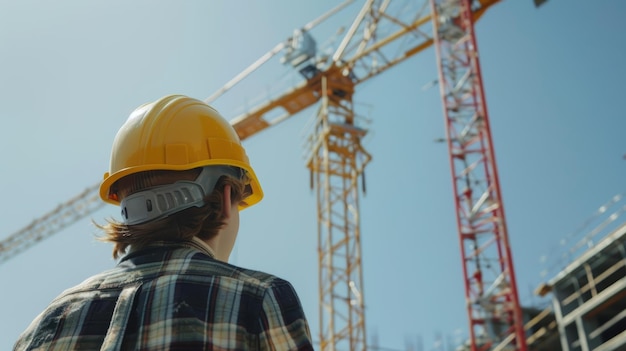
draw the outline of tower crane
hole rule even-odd
[[[319,285],[319,341],[321,350],[367,350],[359,210],[359,197],[365,188],[364,171],[371,157],[361,143],[367,132],[354,111],[353,98],[357,86],[432,46],[436,48],[442,101],[453,184],[457,224],[462,258],[471,350],[527,350],[512,259],[481,74],[474,24],[485,12],[501,0],[426,0],[420,1],[366,0],[339,44],[331,55],[319,56],[310,30],[327,16],[342,9],[350,0],[296,31],[292,37],[276,46],[206,100],[212,102],[276,54],[284,53],[282,62],[292,66],[303,76],[300,83],[230,120],[242,141],[317,104],[317,112],[307,144],[309,153],[306,164],[311,173],[311,185],[315,190],[317,202]],[[96,185],[0,242],[0,263],[102,207]]]

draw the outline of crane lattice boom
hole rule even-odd
[[[99,183],[86,189],[81,193],[48,213],[32,221],[29,225],[0,241],[0,264],[11,258],[70,225],[88,216],[105,205],[98,195]]]

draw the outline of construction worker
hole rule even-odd
[[[110,220],[100,227],[105,234],[100,238],[114,244],[113,258],[123,257],[115,268],[92,277],[61,294],[31,324],[15,344],[15,350],[313,350],[310,331],[298,297],[290,283],[269,274],[237,267],[226,263],[235,243],[239,225],[239,210],[257,204],[264,194],[234,128],[212,108],[201,101],[175,94],[137,108],[120,129],[113,143],[110,166],[100,187],[100,196],[104,201],[120,206],[122,221]]]

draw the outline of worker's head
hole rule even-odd
[[[233,127],[211,107],[201,101],[182,96],[176,95],[165,97],[153,103],[142,105],[133,112],[119,131],[113,143],[109,172],[105,173],[100,189],[100,195],[103,201],[121,206],[122,222],[111,221],[104,229],[108,236],[105,240],[115,242],[114,256],[124,252],[129,245],[142,245],[154,240],[175,239],[185,240],[195,236],[205,239],[215,236],[223,224],[225,214],[229,212],[225,207],[224,199],[228,199],[235,211],[255,204],[261,200],[263,193],[243,147]]]

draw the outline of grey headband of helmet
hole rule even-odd
[[[132,225],[139,224],[167,217],[172,214],[193,207],[200,207],[205,204],[204,199],[208,195],[214,190],[216,184],[220,177],[225,176],[230,176],[237,179],[241,179],[245,173],[243,169],[231,166],[207,166],[202,168],[201,172],[195,181],[178,181],[172,184],[149,188],[125,197],[120,203],[122,219],[122,222],[127,225]]]

